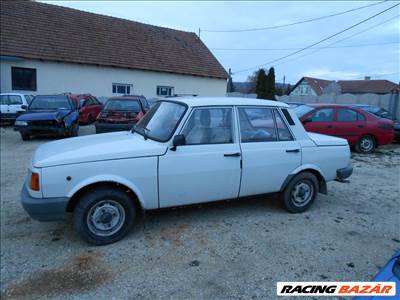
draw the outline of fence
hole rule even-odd
[[[350,94],[330,95],[310,96],[297,96],[293,95],[277,96],[276,97],[278,101],[290,102],[313,103],[325,103],[348,104],[363,104],[376,105],[381,107],[387,110],[398,119],[400,119],[400,114],[399,95],[398,91],[393,93],[380,95],[376,94],[362,94],[358,95]]]

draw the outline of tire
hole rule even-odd
[[[374,137],[370,135],[366,135],[360,138],[360,139],[355,146],[355,150],[359,153],[366,154],[371,153],[375,150],[376,146],[376,142]]]
[[[29,133],[22,133],[21,131],[21,137],[23,141],[28,141],[32,138],[31,137]]]
[[[104,245],[113,243],[120,240],[129,232],[133,225],[136,218],[136,211],[134,203],[130,197],[121,190],[110,188],[98,188],[83,195],[74,210],[73,220],[75,229],[82,239],[91,244],[98,245]],[[105,229],[110,226],[110,229]]]
[[[287,211],[291,213],[301,213],[309,209],[313,203],[318,193],[318,181],[315,175],[311,173],[307,172],[303,172],[296,175],[289,183],[284,190],[281,195],[284,205]]]
[[[95,122],[95,118],[91,115],[89,115],[88,118],[87,124],[91,124]]]

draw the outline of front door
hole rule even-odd
[[[241,156],[240,147],[234,131],[235,125],[232,107],[202,107],[193,109],[181,132],[186,137],[186,145],[178,146],[176,151],[168,150],[166,154],[159,157],[159,199],[160,207],[166,207],[213,201],[238,197],[241,172],[240,164]]]
[[[319,108],[314,111],[308,115],[305,119],[310,119],[311,121],[304,124],[306,131],[312,132],[329,135],[335,135],[334,121],[334,117],[335,111],[333,108]]]
[[[22,108],[23,102],[21,96],[17,95],[9,95],[8,98],[8,102],[9,104],[8,109],[8,113],[13,115],[14,116],[18,116],[16,115],[20,113],[25,111]]]
[[[298,142],[293,137],[285,120],[278,109],[265,107],[239,107],[238,109],[243,166],[240,192],[240,196],[245,196],[276,192],[280,191],[283,183],[289,174],[301,164],[301,148]]]

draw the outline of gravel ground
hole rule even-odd
[[[353,155],[354,172],[350,183],[328,183],[328,196],[320,195],[310,211],[298,215],[288,214],[281,207],[276,197],[224,202],[192,207],[149,212],[146,217],[124,240],[108,246],[96,247],[85,244],[74,234],[70,219],[65,222],[41,223],[30,219],[20,204],[19,195],[30,157],[37,146],[51,139],[38,139],[23,143],[19,135],[9,127],[1,127],[1,299],[31,298],[70,299],[115,298],[226,299],[253,298],[276,299],[276,281],[363,281],[371,279],[400,245],[400,147],[396,145],[385,146],[372,155]],[[91,125],[80,128],[80,134],[91,134],[95,131]]]

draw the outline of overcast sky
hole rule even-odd
[[[244,29],[280,25],[328,15],[375,3],[371,1],[264,1],[237,1],[233,2],[215,1],[200,1],[196,2],[186,1],[177,2],[163,1],[145,1],[51,1],[50,3],[92,12],[180,30],[196,32],[201,28],[201,38],[225,68],[227,70],[231,67],[234,81],[245,81],[248,75],[257,69],[241,72],[239,71],[257,66],[284,56],[342,30],[400,2],[390,1],[342,15],[313,22],[277,29],[251,32],[217,33],[204,31],[207,30],[221,30]],[[378,79],[388,79],[396,82],[400,81],[399,17],[400,9],[396,7],[316,47],[322,47],[360,32],[365,31],[330,47],[344,47],[319,50],[307,50],[273,64],[268,64],[264,67],[274,66],[278,83],[282,81],[285,75],[287,83],[295,83],[301,76],[310,76],[333,80],[362,79],[366,76]],[[274,48],[280,50],[219,50],[215,48],[269,49]],[[391,18],[389,22],[375,26]],[[349,46],[367,45],[371,46],[355,47]]]

